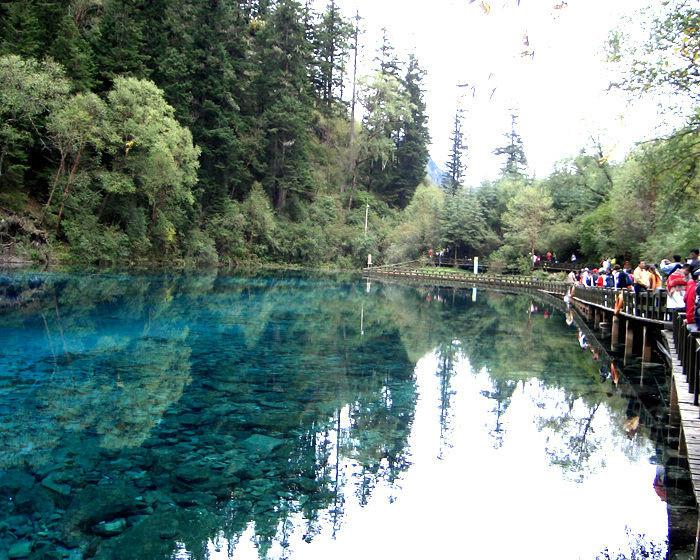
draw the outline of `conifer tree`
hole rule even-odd
[[[108,90],[117,76],[124,75],[141,78],[150,77],[149,60],[147,52],[146,37],[148,33],[148,27],[156,22],[150,21],[144,21],[143,12],[144,0],[107,0],[104,5],[104,10],[94,42],[94,47],[99,79],[101,84],[100,90]]]
[[[449,155],[446,164],[446,171],[443,177],[442,185],[448,193],[454,195],[462,185],[466,169],[466,155],[467,147],[464,141],[463,126],[463,113],[461,109],[458,109],[455,114],[453,129],[450,137],[451,143]]]
[[[279,211],[285,210],[289,194],[303,197],[308,195],[311,187],[309,160],[309,131],[311,127],[311,95],[307,63],[311,47],[306,38],[300,3],[295,0],[280,0],[260,34],[261,58],[261,69],[257,86],[258,98],[262,112],[260,116],[260,126],[265,138],[265,156],[266,166],[263,181],[274,202],[275,208]]]
[[[382,35],[380,45],[375,60],[378,64],[380,72],[385,75],[391,75],[397,78],[400,76],[400,64],[393,47],[390,41],[387,28],[383,27],[381,30]]]
[[[396,154],[403,136],[403,130],[406,120],[402,115],[410,115],[408,108],[409,101],[403,78],[400,74],[400,63],[390,42],[386,28],[383,28],[381,41],[375,59],[377,67],[377,73],[373,82],[375,92],[366,97],[374,100],[371,104],[374,110],[380,113],[380,118],[366,117],[365,122],[370,123],[381,123],[381,129],[374,128],[371,132],[371,136],[375,139],[380,138],[387,145],[383,152],[383,156],[379,158],[373,158],[367,162],[366,176],[368,189],[380,195],[388,202],[397,204],[393,193],[397,176],[397,165]],[[386,103],[383,98],[396,100],[393,107]],[[390,151],[390,157],[385,157]],[[391,144],[391,150],[387,149]]]
[[[96,73],[95,56],[91,45],[88,39],[79,29],[74,17],[67,13],[61,17],[55,39],[52,44],[49,53],[55,60],[61,60],[67,74],[73,81],[77,90],[84,91],[90,91],[96,84],[95,77]]]
[[[45,32],[41,23],[37,8],[36,2],[27,1],[13,1],[0,4],[0,17],[2,37],[0,44],[0,54],[13,54],[28,58],[40,58],[43,53],[43,44]]]
[[[426,106],[422,86],[425,72],[420,66],[415,56],[411,54],[409,58],[404,83],[411,107],[411,120],[404,123],[402,136],[396,154],[397,168],[393,188],[393,197],[397,207],[404,208],[409,203],[416,188],[425,177],[427,164],[429,157],[428,146],[430,142],[430,137],[427,124]]]
[[[522,176],[527,168],[527,161],[521,136],[516,129],[517,115],[514,111],[511,115],[511,130],[503,135],[507,141],[505,145],[495,149],[493,153],[498,156],[505,156],[505,161],[501,171],[504,176]]]
[[[342,14],[336,0],[330,0],[315,29],[313,38],[314,46],[314,84],[323,109],[327,114],[331,113],[334,105],[341,101],[341,95],[345,70],[349,52],[350,38],[354,31],[353,27]]]

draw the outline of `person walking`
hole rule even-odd
[[[587,286],[593,286],[593,281],[592,277],[588,268],[584,268],[581,273],[580,282],[582,285]]]
[[[690,273],[690,265],[686,264],[669,275],[666,286],[667,290],[667,309],[683,309],[685,306],[685,296],[687,283],[691,276]]]
[[[634,271],[633,275],[635,295],[636,293],[637,295],[642,292],[650,289],[651,278],[645,262],[641,261],[638,266]]]
[[[680,255],[673,255],[673,263],[667,259],[663,259],[660,264],[660,272],[667,277],[668,277],[683,266]]]
[[[653,291],[662,289],[662,279],[655,266],[653,265],[648,265],[647,269],[649,273],[649,290]]]

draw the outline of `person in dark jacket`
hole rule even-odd
[[[691,270],[694,275],[696,270],[700,269],[700,249],[692,249],[690,252],[687,263],[691,265]]]

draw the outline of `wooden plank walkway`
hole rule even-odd
[[[697,502],[700,503],[700,408],[693,403],[694,396],[689,384],[686,380],[673,338],[673,333],[665,329],[662,333],[672,359],[672,401],[677,400],[681,433],[679,452],[684,453],[687,458],[692,481],[693,489]],[[674,411],[672,410],[672,423]]]

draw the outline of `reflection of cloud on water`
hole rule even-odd
[[[340,532],[331,530],[333,512],[330,508],[319,513],[323,528],[306,543],[307,522],[299,511],[291,512],[286,523],[279,523],[277,536],[267,552],[267,558],[301,558],[305,560],[373,558],[449,558],[457,556],[473,558],[594,559],[605,549],[612,558],[643,546],[664,553],[667,525],[665,505],[654,492],[655,467],[647,461],[654,451],[652,443],[640,433],[633,441],[624,436],[624,399],[600,400],[593,407],[582,398],[570,399],[565,390],[546,386],[533,377],[516,382],[508,408],[502,412],[503,444],[496,448],[483,420],[490,425],[495,417],[492,397],[484,396],[494,389],[494,380],[485,369],[474,372],[464,354],[454,355],[451,380],[451,421],[448,431],[441,426],[442,379],[437,374],[443,365],[441,350],[425,355],[415,367],[419,392],[410,438],[411,466],[400,478],[401,493],[387,480],[378,480],[368,501],[362,506],[352,490],[360,479],[356,464],[341,445],[340,463],[345,522]],[[234,543],[220,534],[206,546],[211,559],[258,560],[260,551],[252,522]],[[586,460],[577,461],[576,446],[584,420],[589,423]],[[565,458],[573,454],[567,463],[552,461],[552,453]],[[340,420],[341,427],[351,422],[347,409]],[[559,427],[548,423],[558,415],[564,419]],[[446,450],[440,441],[446,437],[453,445]]]

